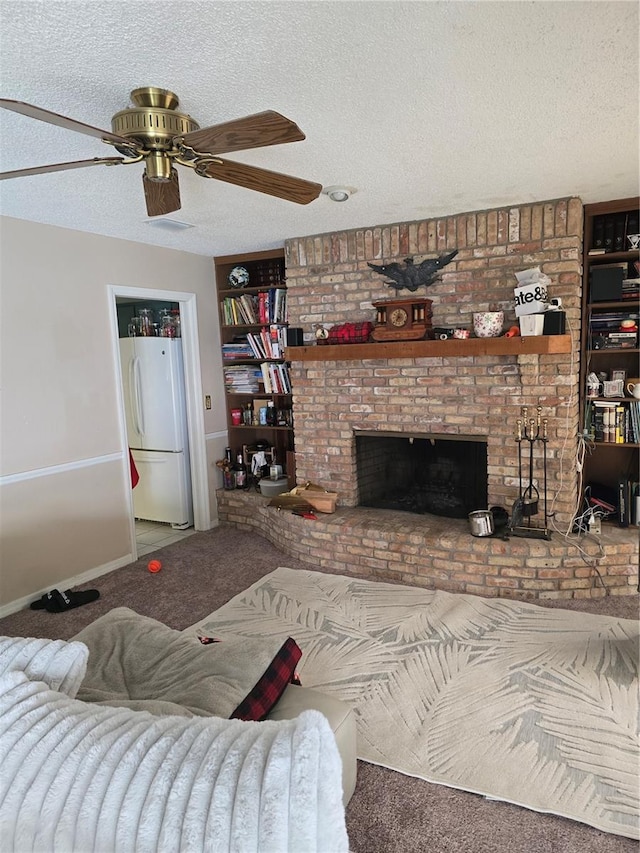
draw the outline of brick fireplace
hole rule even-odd
[[[471,328],[474,311],[504,310],[506,327],[515,321],[513,298],[515,272],[538,265],[552,280],[549,296],[562,298],[571,344],[537,349],[529,339],[414,342],[290,348],[297,482],[309,480],[339,494],[339,511],[311,523],[262,505],[255,495],[221,493],[219,507],[221,521],[259,530],[301,561],[326,570],[488,595],[555,598],[603,596],[602,577],[611,594],[632,594],[638,587],[638,532],[615,530],[602,536],[602,548],[594,541],[577,543],[563,536],[576,506],[578,483],[575,461],[578,435],[579,347],[581,290],[582,204],[578,198],[567,199],[292,239],[285,243],[290,326],[303,328],[306,344],[314,344],[314,326],[374,320],[373,302],[396,296],[367,265],[399,261],[458,250],[455,259],[443,269],[442,280],[429,287],[434,326]],[[422,439],[466,439],[486,441],[487,505],[502,505],[510,511],[519,489],[516,421],[525,406],[534,418],[538,405],[548,425],[547,474],[553,533],[552,540],[471,538],[466,519],[451,519],[359,506],[356,437],[364,434],[407,435]],[[539,449],[534,457],[535,485],[542,491]]]
[[[358,505],[354,434],[358,431],[384,430],[431,436],[487,436],[489,504],[511,506],[517,496],[518,468],[515,428],[523,406],[531,417],[539,405],[548,423],[548,477],[558,523],[566,523],[575,507],[577,482],[573,461],[577,442],[581,281],[582,204],[578,199],[563,199],[544,203],[292,240],[285,245],[290,325],[302,327],[311,342],[314,325],[371,320],[375,315],[372,302],[395,295],[366,262],[385,263],[413,255],[417,263],[425,255],[458,249],[458,255],[443,271],[442,280],[428,288],[435,327],[471,327],[473,312],[503,309],[507,326],[516,320],[513,305],[515,272],[538,265],[552,279],[551,297],[561,297],[573,338],[573,352],[529,355],[447,355],[455,341],[438,342],[437,356],[383,358],[375,349],[368,359],[297,362],[295,347],[291,351],[297,477],[301,480],[311,480],[339,493],[344,506]]]

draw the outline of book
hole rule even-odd
[[[617,404],[614,402],[599,399],[591,401],[593,409],[592,421],[594,432],[594,440],[597,442],[615,442],[615,411]]]
[[[268,294],[265,290],[258,293],[258,322],[261,324],[269,324],[268,311]]]
[[[631,524],[638,526],[640,523],[640,482],[633,482],[630,487],[631,501],[630,515],[631,517]]]
[[[618,501],[617,512],[618,524],[622,527],[628,527],[630,523],[630,482],[627,478],[623,477],[618,480]]]
[[[626,440],[625,435],[625,407],[622,405],[618,405],[615,410],[614,421],[614,442],[620,444],[625,443]]]
[[[253,356],[258,359],[262,359],[266,357],[266,354],[263,349],[259,336],[252,333],[247,333],[247,340],[252,350]]]
[[[613,216],[606,216],[604,219],[604,231],[603,244],[605,251],[609,252],[613,251],[614,241],[614,230],[615,228]]]
[[[593,223],[593,246],[589,253],[590,254],[605,253],[604,248],[604,221],[602,217],[595,217]]]
[[[614,231],[613,252],[621,252],[625,250],[625,239],[627,215],[623,213],[614,218]]]
[[[266,362],[262,362],[260,366],[261,373],[264,386],[264,392],[269,394],[274,393],[274,388],[272,387],[270,371],[269,370],[269,364]]]

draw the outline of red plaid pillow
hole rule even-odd
[[[292,638],[288,638],[277,653],[263,675],[245,698],[231,714],[230,719],[239,719],[247,721],[259,721],[264,719],[279,700],[287,685],[297,680],[295,668],[302,654],[301,650]]]
[[[278,701],[289,683],[301,684],[295,669],[302,654],[301,650],[292,638],[288,638],[276,654],[264,673],[249,693],[230,715],[230,719],[239,719],[247,721],[261,721],[266,717]],[[199,637],[201,643],[206,644],[221,642],[217,638]]]

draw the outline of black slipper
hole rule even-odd
[[[30,608],[34,610],[45,609],[49,612],[61,612],[78,607],[84,604],[97,600],[100,596],[99,591],[95,589],[75,592],[68,590],[63,593],[56,589],[54,589],[37,600],[31,603]]]

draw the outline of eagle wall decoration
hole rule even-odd
[[[412,257],[405,258],[405,267],[396,262],[384,265],[376,265],[368,262],[369,267],[377,273],[386,276],[393,280],[384,283],[398,291],[406,289],[414,293],[421,285],[428,286],[434,283],[439,277],[440,270],[452,261],[459,251],[456,249],[450,253],[441,255],[437,258],[425,260],[416,266]]]

